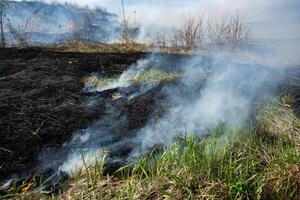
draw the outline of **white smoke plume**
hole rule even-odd
[[[245,65],[223,61],[214,61],[210,64],[211,74],[206,81],[202,78],[208,75],[201,61],[201,59],[187,61],[189,64],[184,65],[185,76],[182,81],[185,86],[182,88],[166,87],[166,92],[174,106],[168,112],[158,123],[150,123],[139,131],[135,141],[137,145],[131,156],[137,158],[145,153],[152,147],[156,145],[166,144],[173,141],[177,136],[182,136],[194,134],[200,137],[206,134],[208,130],[214,128],[220,123],[224,123],[231,127],[236,127],[245,123],[255,109],[255,101],[258,96],[266,95],[268,90],[275,87],[280,80],[279,76],[262,66],[252,65]],[[270,84],[265,88],[266,84]]]

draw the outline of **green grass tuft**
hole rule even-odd
[[[156,69],[150,69],[141,73],[138,77],[138,82],[142,83],[155,82],[159,82],[163,81],[174,80],[179,78],[183,75],[181,74],[183,73],[174,71],[170,72],[164,71]]]
[[[179,79],[182,75],[182,73],[181,72],[171,71],[173,72],[168,72],[156,69],[150,69],[144,71],[140,74],[132,78],[131,82],[134,83],[140,83],[138,84],[145,83],[158,83],[163,81],[167,81]],[[95,87],[104,88],[108,86],[110,84],[117,81],[119,77],[118,76],[108,77],[103,77],[91,76],[93,77],[84,78],[83,81],[86,84]]]

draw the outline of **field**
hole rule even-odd
[[[136,71],[141,64],[139,61],[149,57],[149,53],[140,49],[120,53],[112,47],[104,50],[83,50],[79,52],[70,47],[28,48],[23,49],[13,48],[0,49],[0,157],[1,161],[0,172],[1,181],[12,180],[10,184],[0,185],[0,197],[15,199],[199,199],[300,199],[300,93],[299,68],[292,68],[280,73],[282,79],[273,96],[255,97],[251,117],[246,123],[234,128],[225,123],[219,123],[202,134],[192,133],[177,136],[171,143],[154,145],[143,155],[131,164],[120,159],[129,156],[135,144],[121,143],[127,138],[135,137],[138,131],[150,123],[158,123],[170,109],[181,102],[170,101],[170,97],[179,95],[186,96],[201,91],[205,84],[190,86],[190,79],[183,84],[179,83],[185,76],[194,77],[204,82],[213,79],[210,69],[205,69],[200,75],[196,73],[188,74],[180,66],[188,59],[197,59],[197,55],[161,54],[153,54],[158,63],[147,63],[148,68]],[[96,146],[98,154],[91,164],[83,154],[79,161],[83,168],[75,173],[52,176],[76,148],[84,149],[86,145]],[[81,135],[90,130],[98,133],[99,127],[114,133],[112,138],[107,140],[107,144],[122,144],[116,147],[101,147],[98,137],[86,139],[84,143],[72,143],[77,134]],[[209,58],[201,58],[203,66],[209,66],[213,61]],[[55,163],[48,168],[40,167],[46,160]],[[127,70],[130,74],[121,82],[123,75]],[[172,88],[180,88],[179,94]]]

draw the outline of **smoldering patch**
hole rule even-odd
[[[100,102],[106,106],[106,115],[102,117],[98,121],[93,123],[86,129],[75,133],[72,139],[64,144],[61,148],[52,148],[47,150],[40,155],[41,164],[41,168],[54,170],[58,174],[67,174],[71,176],[80,172],[84,167],[92,165],[103,156],[103,151],[107,156],[108,163],[126,163],[128,155],[135,147],[135,138],[138,130],[153,119],[158,120],[163,114],[170,107],[167,95],[164,88],[167,85],[171,86],[178,84],[183,72],[175,71],[169,71],[159,70],[153,63],[157,61],[155,57],[151,56],[149,58],[139,61],[137,64],[130,67],[113,82],[105,82],[101,81],[91,89],[87,90],[87,85],[91,83],[86,83],[84,92],[90,96],[86,103],[87,107],[91,108]],[[47,158],[52,157],[51,163]],[[59,159],[54,158],[59,156]]]
[[[71,176],[84,168],[85,165],[91,166],[106,152],[108,163],[122,163],[133,162],[155,146],[170,143],[177,137],[196,133],[200,137],[207,134],[208,130],[221,123],[225,123],[232,127],[245,123],[251,112],[253,103],[260,92],[265,90],[266,80],[271,79],[269,70],[261,66],[256,66],[237,64],[231,62],[211,61],[205,61],[201,59],[189,60],[184,67],[177,67],[175,71],[170,70],[164,71],[167,67],[158,68],[154,63],[159,63],[159,57],[151,56],[132,66],[118,77],[105,80],[101,79],[101,73],[97,75],[93,74],[95,80],[86,82],[84,92],[94,95],[93,102],[101,101],[105,103],[107,115],[103,117],[79,134],[75,134],[72,140],[64,144],[63,149],[56,151],[66,152],[63,160],[54,169],[58,170]],[[276,79],[273,75],[272,80]]]

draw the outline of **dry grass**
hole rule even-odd
[[[260,111],[257,117],[258,120],[262,129],[266,132],[272,133],[272,135],[281,138],[287,142],[295,144],[300,149],[300,119],[295,115],[291,105],[293,104],[294,98],[289,94],[282,94],[279,100],[272,100],[260,105],[259,111]]]
[[[151,50],[152,49],[148,46],[144,44],[134,43],[122,43],[102,44],[97,45],[81,42],[71,41],[67,43],[54,46],[48,48],[56,51],[71,52],[75,52],[96,53],[125,53],[144,52],[150,52]]]

